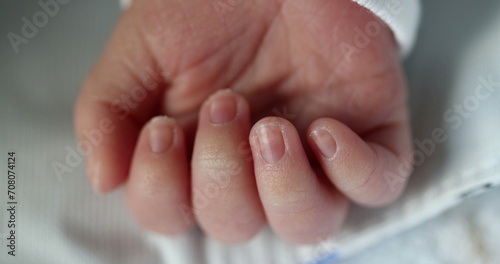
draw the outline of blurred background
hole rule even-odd
[[[120,191],[105,197],[94,195],[86,179],[83,164],[77,164],[59,178],[54,172],[54,162],[64,163],[69,148],[76,148],[72,125],[73,105],[85,76],[99,56],[121,12],[118,1],[74,0],[60,6],[57,13],[45,20],[41,17],[30,38],[16,38],[22,44],[12,45],[12,33],[22,36],[25,17],[32,21],[33,15],[42,9],[36,1],[2,0],[0,4],[0,149],[1,162],[5,162],[7,151],[14,150],[18,157],[17,169],[18,211],[17,257],[13,258],[6,255],[6,180],[0,176],[0,263],[159,263],[168,259],[161,245],[146,236],[129,215],[121,201]],[[481,77],[500,80],[500,0],[473,1],[457,0],[453,1],[423,1],[423,17],[418,40],[413,53],[404,61],[409,81],[414,137],[418,139],[428,138],[436,127],[445,129],[450,139],[443,144],[417,170],[411,181],[408,195],[423,197],[420,201],[425,205],[426,214],[419,214],[417,207],[403,208],[405,204],[394,205],[390,214],[394,223],[407,223],[379,238],[340,263],[500,263],[500,205],[500,193],[496,187],[500,174],[500,88],[471,112],[458,129],[451,128],[443,119],[443,114],[457,104],[463,103],[467,97],[473,95]],[[387,214],[384,210],[365,213],[359,209],[352,214],[362,213],[368,219],[377,214]],[[355,224],[350,228],[362,236],[363,229],[358,229]],[[197,244],[200,256],[206,255],[201,244]],[[432,195],[424,191],[440,185]],[[464,180],[448,182],[455,176]],[[443,206],[432,207],[432,201]],[[243,259],[233,263],[246,263]]]

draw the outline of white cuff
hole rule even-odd
[[[384,21],[393,31],[396,39],[400,47],[400,53],[404,56],[408,55],[412,48],[415,42],[420,18],[421,8],[419,0],[351,0],[370,10]]]
[[[128,8],[132,1],[133,0],[119,0],[120,2],[121,9],[122,8],[124,9]]]

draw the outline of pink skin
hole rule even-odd
[[[85,140],[85,132],[98,128],[102,120],[109,120],[114,128],[92,152],[87,158],[87,168],[90,181],[97,192],[105,193],[125,184],[127,203],[132,213],[145,228],[168,235],[182,234],[196,221],[208,235],[230,244],[250,240],[267,222],[277,234],[294,243],[314,243],[334,233],[341,225],[348,211],[349,201],[368,206],[381,206],[394,201],[404,189],[404,182],[391,187],[385,176],[390,172],[406,180],[408,175],[399,175],[400,156],[407,157],[411,149],[406,100],[406,87],[392,33],[387,27],[381,25],[379,35],[370,38],[370,44],[347,59],[341,48],[343,43],[354,45],[355,28],[364,29],[369,22],[382,23],[372,14],[349,0],[318,0],[312,1],[266,0],[245,1],[223,14],[223,22],[210,1],[198,0],[175,1],[136,0],[123,15],[105,51],[87,79],[75,107],[75,129],[79,140]],[[271,116],[281,112],[291,120]],[[232,90],[218,91],[229,86]]]

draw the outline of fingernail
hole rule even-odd
[[[173,143],[174,132],[173,130],[172,121],[168,118],[164,116],[156,117],[151,121],[150,135],[150,139],[149,137],[151,151],[155,153],[161,153],[166,151],[170,148]]]
[[[285,150],[285,146],[282,132],[280,127],[276,125],[270,125],[261,125],[257,130],[258,137],[261,155],[266,162],[272,164],[278,162],[283,157]]]
[[[311,134],[311,136],[313,140],[323,156],[326,158],[331,158],[335,155],[337,146],[335,141],[331,135],[329,131],[326,130],[321,128],[321,129],[314,130]]]
[[[236,102],[234,96],[228,95],[219,95],[211,100],[210,105],[210,121],[215,124],[221,124],[232,121],[235,118],[237,110]]]

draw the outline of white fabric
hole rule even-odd
[[[128,8],[129,5],[130,7],[130,5],[132,1],[133,0],[120,0],[120,4],[122,8]]]
[[[420,16],[421,9],[419,0],[352,0],[354,1],[370,10],[381,18],[386,23],[391,27],[394,33],[395,37],[399,44],[401,49],[401,54],[404,56],[408,55],[414,44],[416,38]]]
[[[229,247],[205,237],[196,229],[182,237],[168,238],[144,232],[131,217],[123,204],[121,191],[105,197],[94,195],[86,179],[83,163],[76,164],[69,173],[58,179],[50,165],[55,161],[64,162],[68,147],[76,148],[72,125],[72,110],[74,101],[83,78],[99,55],[119,15],[118,7],[107,1],[90,0],[69,2],[54,19],[15,54],[7,41],[1,42],[2,60],[0,68],[0,174],[5,172],[6,150],[16,150],[18,158],[17,256],[6,256],[6,183],[4,174],[0,178],[0,263],[13,264],[36,263],[44,264],[131,263],[203,264],[250,263],[276,264],[285,263],[326,263],[326,253],[334,253],[340,259],[337,263],[357,264],[442,263],[500,263],[499,246],[500,192],[495,188],[500,178],[500,89],[496,89],[487,99],[483,100],[457,128],[443,119],[443,114],[455,104],[469,102],[474,96],[480,77],[491,77],[500,82],[500,33],[500,1],[484,0],[481,5],[469,0],[455,0],[453,10],[446,1],[431,1],[426,3],[420,39],[406,65],[411,89],[411,100],[414,137],[420,140],[428,138],[436,127],[442,127],[450,138],[435,149],[417,169],[410,182],[408,190],[399,202],[384,209],[374,210],[354,208],[344,228],[334,240],[309,247],[294,247],[265,230],[247,245]],[[35,2],[0,9],[0,15],[5,23],[0,23],[0,32],[20,31],[22,26],[19,18],[30,15],[39,10]],[[464,201],[481,191],[489,192],[469,201]],[[444,209],[457,205],[462,201],[466,203],[443,214]]]

